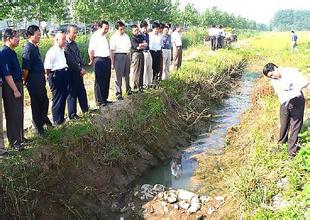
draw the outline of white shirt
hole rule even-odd
[[[68,67],[68,64],[67,66],[64,50],[64,48],[61,48],[56,44],[50,48],[47,52],[45,57],[44,66],[45,69],[48,69],[52,71],[59,70]]]
[[[174,31],[171,36],[171,40],[173,45],[179,47],[177,46],[182,46],[182,42],[181,35],[179,32],[175,31]]]
[[[94,56],[97,57],[106,57],[110,56],[110,52],[109,45],[108,41],[105,35],[102,35],[102,31],[99,29],[92,34],[90,39],[89,46],[88,50],[90,51],[93,50],[94,52]]]
[[[293,98],[298,96],[301,95],[301,89],[309,83],[309,80],[302,75],[298,70],[299,69],[295,68],[288,67],[286,68],[279,68],[279,71],[281,75],[281,78],[277,79],[272,79],[271,83],[274,89],[278,96],[280,103],[282,104],[287,102]]]
[[[128,53],[130,51],[131,45],[131,44],[129,36],[125,33],[121,35],[119,32],[115,32],[111,37],[110,42],[110,49],[113,50],[114,53]]]
[[[150,34],[149,32],[149,46],[150,50],[161,50],[163,44],[162,40],[162,36],[159,32],[156,36],[152,31]]]
[[[217,29],[213,27],[211,27],[211,29],[210,27],[208,31],[209,35],[210,36],[216,36],[217,34]]]

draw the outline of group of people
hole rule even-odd
[[[216,27],[217,26],[213,25],[208,29],[208,32],[210,39],[211,50],[214,51],[218,49],[223,48],[224,39],[225,35],[224,28],[220,25]]]
[[[41,37],[41,32],[39,27],[35,25],[30,25],[27,30],[28,41],[22,51],[22,65],[20,66],[15,49],[19,44],[20,39],[18,31],[11,29],[6,29],[3,35],[4,44],[0,51],[0,73],[1,85],[0,110],[3,102],[6,120],[7,135],[10,147],[16,150],[23,150],[25,141],[23,121],[24,117],[24,108],[23,87],[26,86],[30,97],[33,123],[38,133],[43,134],[46,126],[61,125],[65,120],[65,108],[67,103],[69,119],[78,119],[77,110],[77,100],[83,113],[89,110],[88,101],[83,79],[86,72],[79,48],[76,42],[77,32],[77,25],[68,25],[66,33],[60,32],[56,34],[54,44],[47,52],[43,63],[38,45]],[[126,92],[129,96],[134,91],[141,92],[146,88],[152,86],[154,81],[168,79],[170,64],[173,55],[173,65],[175,69],[179,69],[182,61],[182,38],[181,27],[177,27],[173,33],[170,26],[153,22],[152,31],[148,34],[148,23],[144,21],[139,25],[131,25],[132,38],[125,33],[125,24],[120,21],[115,24],[116,31],[112,35],[109,42],[106,36],[109,31],[109,23],[105,21],[100,21],[96,31],[91,35],[88,50],[90,63],[93,67],[95,75],[94,85],[96,104],[102,107],[112,102],[108,100],[111,74],[111,70],[115,68],[115,83],[117,100],[123,100],[122,87],[122,81],[125,77]],[[46,88],[46,78],[52,93],[52,123],[48,117],[49,101]],[[0,135],[0,156],[8,154],[4,149],[2,123],[2,113],[0,117],[1,128]],[[131,65],[134,78],[133,91],[130,85],[130,75]]]

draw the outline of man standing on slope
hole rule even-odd
[[[305,105],[305,100],[303,94],[302,89],[306,88],[310,83],[310,81],[303,76],[296,68],[279,68],[274,63],[269,63],[264,66],[263,70],[263,74],[269,78],[271,78],[271,82],[274,89],[278,96],[279,100],[281,104],[280,109],[280,132],[279,143],[282,144],[288,142],[288,152],[290,156],[296,156],[298,149],[297,145],[298,138],[298,134],[302,128],[304,111]],[[290,130],[290,138],[287,137]]]

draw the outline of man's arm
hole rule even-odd
[[[94,50],[89,50],[89,61],[90,59],[89,65],[92,65],[94,60]]]
[[[69,47],[69,45],[67,45],[64,50],[65,51],[65,55],[68,67],[74,71],[76,72],[80,72],[82,68],[81,67],[79,62],[78,61],[79,58],[77,59],[73,56],[77,56],[76,55],[72,53]]]
[[[21,94],[16,86],[14,81],[12,77],[12,75],[6,75],[5,78],[6,81],[12,90],[14,94],[15,99],[16,98],[20,98],[21,96]]]

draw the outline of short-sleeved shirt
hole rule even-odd
[[[177,47],[182,46],[182,42],[181,35],[179,32],[176,31],[175,30],[171,36],[172,40],[172,44],[173,42]]]
[[[108,41],[105,35],[102,35],[102,33],[100,29],[96,31],[91,35],[91,36],[89,44],[89,51],[94,51],[94,56],[97,57],[106,57],[110,56],[110,50]]]
[[[169,35],[163,35],[162,41],[163,43],[163,49],[171,49],[172,47],[171,36]]]
[[[133,35],[131,38],[131,48],[132,52],[140,52],[144,50],[142,49],[140,49],[139,46],[140,43],[143,43],[144,39],[144,37],[143,36],[139,34],[140,35]]]
[[[110,42],[110,49],[115,53],[128,53],[130,50],[131,46],[131,42],[129,36],[125,33],[121,35],[119,32],[115,32],[111,37]]]
[[[278,96],[279,100],[281,104],[285,103],[294,98],[301,95],[301,89],[309,83],[309,80],[302,75],[298,70],[297,68],[287,67],[285,68],[279,68],[279,71],[281,75],[281,78],[277,79],[272,79],[271,83],[274,89]]]
[[[141,36],[143,36],[144,40],[148,45],[144,50],[145,51],[149,51],[149,34],[147,33],[141,33]]]
[[[65,68],[69,67],[68,66],[66,62],[65,54],[64,52],[64,48],[61,48],[56,44],[50,48],[46,54],[44,64],[44,68],[52,71],[59,70]]]
[[[5,45],[1,48],[0,52],[1,56],[0,57],[0,69],[1,75],[2,77],[6,76],[11,75],[14,81],[17,81],[22,80],[22,71],[20,66],[19,63],[16,52],[9,47]]]
[[[154,50],[157,51],[162,49],[162,35],[160,33],[156,34],[155,35],[152,31],[149,35],[149,42],[150,40],[149,46],[150,50]]]
[[[41,58],[40,52],[38,46],[35,45],[29,42],[28,42],[23,49],[22,54],[22,69],[25,69],[29,71],[29,75],[35,76],[34,75],[40,76],[44,76],[44,66],[43,62]]]

